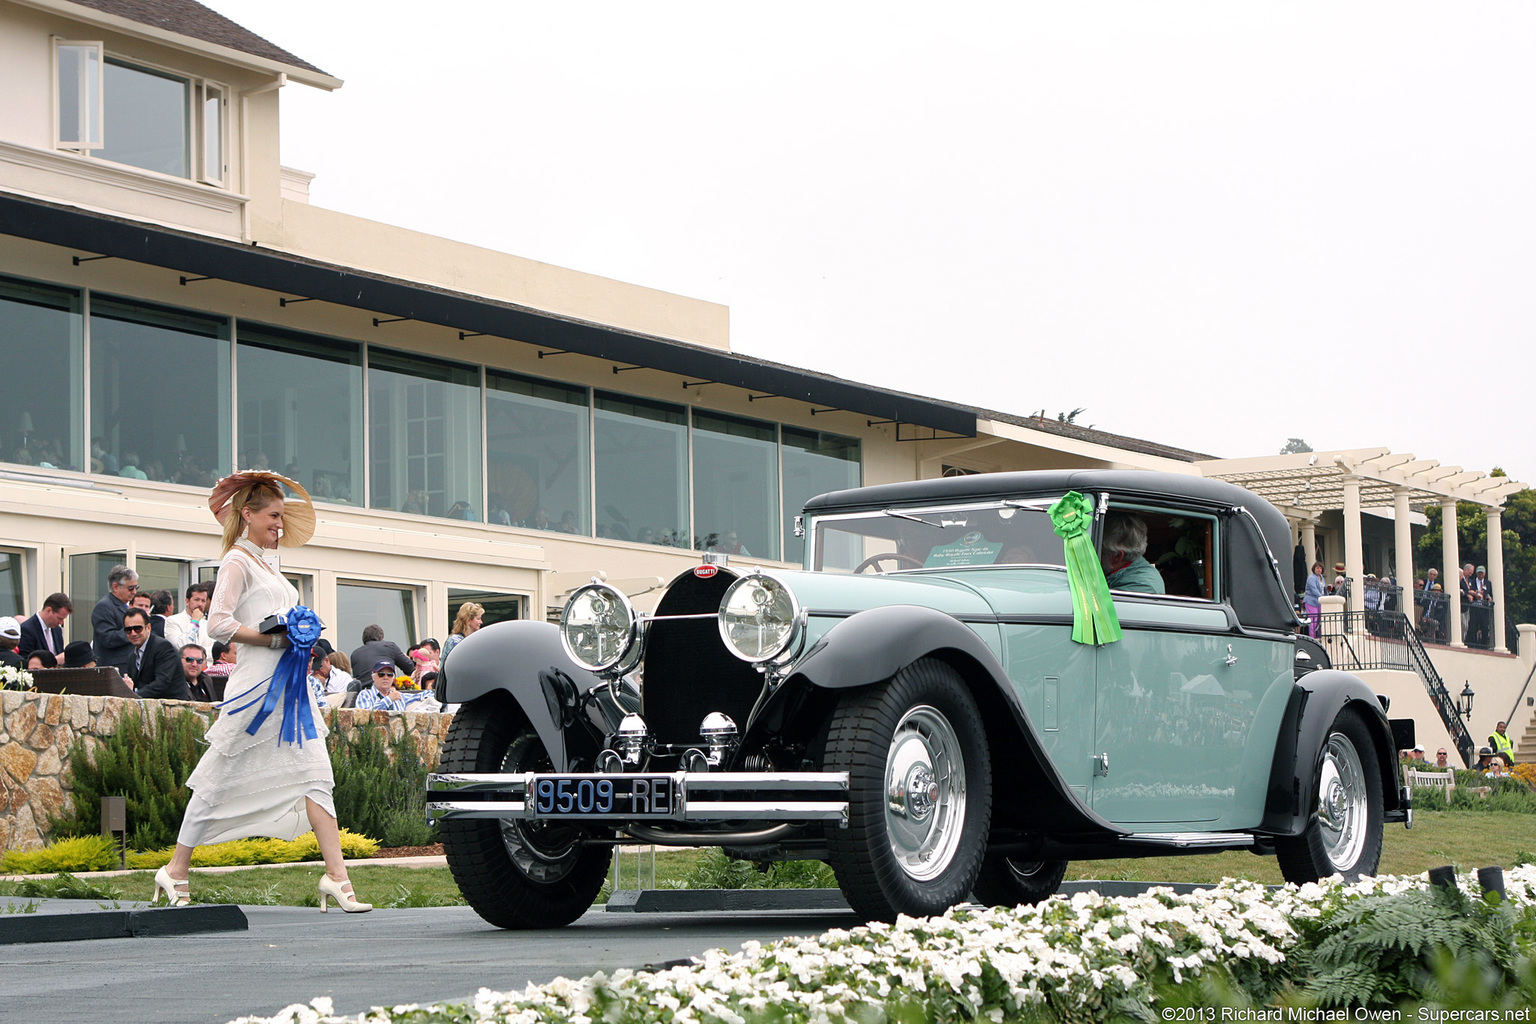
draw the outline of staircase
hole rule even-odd
[[[1410,667],[1420,678],[1466,766],[1470,769],[1475,759],[1476,745],[1456,707],[1455,701],[1430,659],[1412,623],[1400,611],[1382,614],[1391,617],[1394,631],[1403,641]],[[1530,743],[1536,752],[1536,722],[1521,739],[1521,751]]]
[[[1527,719],[1525,731],[1515,742],[1514,756],[1516,763],[1525,763],[1536,762],[1536,714]],[[1517,711],[1527,695],[1536,692],[1536,668],[1534,666],[1517,698],[1515,707]],[[1511,725],[1516,714],[1512,713]]]

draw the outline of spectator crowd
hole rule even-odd
[[[197,582],[186,588],[179,613],[172,591],[140,592],[138,573],[124,564],[109,569],[106,594],[90,609],[92,641],[65,642],[64,625],[76,609],[68,593],[50,593],[37,613],[26,617],[0,616],[0,665],[36,672],[57,669],[114,668],[124,684],[140,699],[194,700],[217,703],[224,699],[225,682],[236,663],[237,647],[220,642],[209,643],[204,631],[215,583]],[[362,644],[347,656],[322,637],[312,648],[308,681],[317,701],[331,706],[420,711],[444,710],[434,693],[439,667],[451,647],[481,626],[484,608],[473,602],[462,603],[446,651],[431,637],[402,650],[374,623],[362,630]],[[355,675],[353,666],[363,666],[362,677]]]

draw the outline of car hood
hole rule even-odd
[[[812,615],[845,615],[887,605],[920,605],[961,617],[1028,614],[1055,615],[1072,613],[1065,570],[1046,567],[979,567],[961,570],[919,571],[872,575],[846,575],[797,571],[772,573],[790,587],[802,607]]]

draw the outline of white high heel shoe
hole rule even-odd
[[[363,913],[373,910],[373,904],[356,901],[350,880],[337,882],[322,874],[318,884],[320,896],[320,908],[323,913],[328,912],[327,897],[335,900],[338,906],[346,913]]]
[[[151,904],[158,904],[163,893],[166,897],[169,905],[178,907],[191,905],[189,893],[189,880],[177,880],[169,876],[167,869],[163,866],[155,873]]]

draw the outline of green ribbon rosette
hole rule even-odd
[[[1089,538],[1089,532],[1093,519],[1093,502],[1081,493],[1071,491],[1051,505],[1048,511],[1055,533],[1064,540],[1066,566],[1074,610],[1072,640],[1086,644],[1108,644],[1120,639],[1121,631],[1102,566]]]

